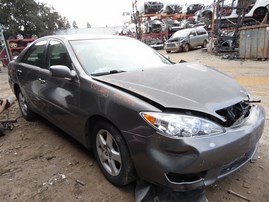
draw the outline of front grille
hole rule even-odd
[[[169,43],[168,42],[167,47],[174,47],[177,46],[173,43]]]
[[[230,127],[230,126],[239,124],[244,118],[248,116],[250,112],[250,108],[251,108],[249,104],[243,101],[241,102],[226,108],[216,111],[216,113],[223,117],[226,120],[223,125],[226,127]]]

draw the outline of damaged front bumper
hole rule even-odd
[[[219,135],[213,136],[175,139],[171,139],[154,132],[151,136],[146,137],[140,134],[135,134],[128,132],[124,132],[129,139],[129,146],[138,175],[143,179],[158,185],[170,188],[174,190],[181,191],[193,190],[213,183],[217,180],[226,176],[237,170],[249,161],[254,155],[257,149],[258,142],[262,134],[265,120],[265,114],[264,109],[260,106],[253,106],[248,117],[238,126],[227,128],[225,132]]]

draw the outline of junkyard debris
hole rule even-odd
[[[76,182],[81,185],[84,186],[86,184],[84,182],[77,179]]]
[[[240,198],[250,202],[251,200],[242,195],[235,192],[231,190],[226,191],[230,194],[234,195]]]
[[[163,201],[176,202],[180,201],[181,202],[190,202],[188,201],[197,202],[206,202],[208,201],[205,195],[204,189],[199,189],[191,191],[181,192],[171,191],[173,190],[168,189],[164,189],[151,184],[142,180],[138,180],[136,184],[135,193],[135,202],[159,202]]]
[[[49,160],[47,161],[54,159],[52,158],[56,158],[56,156],[52,155],[54,156],[50,156],[44,157],[47,159],[45,160]]]
[[[64,174],[63,174],[58,173],[56,174],[51,178],[49,179],[47,183],[43,183],[43,185],[50,184],[48,185],[52,185],[55,184],[53,183],[57,181],[61,181],[67,178],[66,177]]]

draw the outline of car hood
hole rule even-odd
[[[171,38],[166,41],[168,42],[174,42],[181,41],[187,39],[187,37],[174,37],[176,38]]]
[[[132,93],[138,96],[162,106],[165,108],[184,109],[202,112],[215,116],[224,121],[223,117],[219,116],[216,112],[217,110],[225,108],[235,104],[241,101],[247,97],[247,92],[234,80],[228,76],[214,69],[195,63],[181,63],[183,64],[170,65],[162,67],[142,70],[140,71],[133,71],[97,77],[94,77],[94,79],[114,86]]]

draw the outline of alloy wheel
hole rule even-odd
[[[117,176],[120,173],[122,165],[121,156],[118,144],[117,143],[114,139],[110,132],[104,129],[102,129],[98,131],[96,138],[96,145],[98,156],[103,167],[109,174],[113,176]]]
[[[19,94],[19,103],[21,110],[23,114],[23,115],[27,116],[28,112],[28,108],[25,97],[23,96],[21,92]]]

